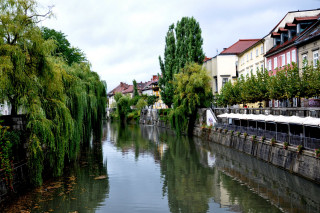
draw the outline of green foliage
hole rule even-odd
[[[164,54],[164,62],[159,55],[160,68],[161,70],[161,75],[159,79],[159,86],[161,90],[160,93],[163,101],[166,105],[170,107],[172,105],[173,101],[174,90],[173,85],[173,79],[176,68],[176,47],[174,31],[174,24],[170,25],[165,39],[166,43]]]
[[[176,129],[178,133],[187,128],[190,135],[196,118],[197,109],[201,107],[207,107],[210,105],[212,98],[212,94],[210,84],[210,78],[207,74],[206,70],[199,65],[195,63],[191,63],[186,66],[180,73],[175,75],[175,84],[174,109],[170,114],[170,118],[172,126]]]
[[[130,106],[136,106],[140,99],[143,99],[139,96],[134,96],[134,97],[130,99],[130,104],[129,102]]]
[[[64,163],[77,159],[80,149],[80,145],[87,146],[93,132],[94,140],[100,140],[102,133],[102,119],[105,114],[106,90],[97,73],[91,71],[89,63],[85,62],[76,63],[74,60],[70,67],[63,57],[57,57],[57,52],[62,50],[56,49],[58,41],[51,39],[45,40],[37,24],[40,20],[40,15],[36,13],[36,2],[32,0],[23,0],[19,1],[3,1],[0,10],[0,19],[3,23],[0,27],[0,70],[0,84],[1,98],[9,100],[12,106],[12,114],[16,114],[18,107],[22,107],[27,114],[27,130],[30,135],[28,139],[28,162],[32,184],[41,186],[43,170],[49,171],[54,176],[59,176],[63,173]],[[63,34],[64,43],[68,43]]]
[[[66,35],[63,33],[59,31],[59,32],[53,29],[50,29],[46,27],[42,27],[41,30],[42,35],[45,40],[49,40],[50,39],[54,40],[57,47],[54,52],[55,57],[56,56],[62,56],[67,63],[68,65],[72,65],[74,63],[78,63],[87,61],[85,55],[79,48],[73,47],[72,48],[70,42],[66,39]]]
[[[306,65],[302,70],[300,75],[297,65],[294,63],[291,65],[285,66],[276,72],[276,75],[270,76],[267,70],[258,70],[256,75],[252,75],[245,78],[242,75],[233,85],[229,82],[225,84],[217,98],[217,104],[220,106],[224,106],[245,103],[251,103],[265,101],[272,99],[280,100],[287,99],[291,100],[292,98],[303,97],[309,98],[310,97],[315,97],[320,95],[320,68],[319,64],[315,67]]]
[[[147,107],[147,103],[144,98],[140,98],[136,105],[136,107],[139,112],[139,115],[141,111],[146,105]]]
[[[120,98],[117,102],[117,109],[120,121],[124,123],[126,119],[128,112],[129,114],[130,108],[130,98],[126,96],[124,96]]]
[[[151,106],[154,105],[155,101],[156,103],[158,99],[158,97],[154,95],[150,95],[152,96],[148,96],[147,99],[147,106]]]
[[[5,176],[4,178],[6,182],[6,185],[10,187],[12,190],[13,178],[13,172],[12,159],[11,150],[12,144],[9,139],[7,133],[7,131],[9,127],[4,127],[0,125],[0,169],[1,167],[0,172],[1,170],[3,171]]]
[[[120,92],[116,92],[114,97],[116,102],[118,102],[118,101],[122,96],[123,98],[123,94]]]
[[[161,73],[159,81],[160,92],[162,99],[166,105],[170,107],[174,101],[174,91],[175,89],[173,81],[174,78],[174,74],[178,74],[184,68],[186,64],[191,63],[197,63],[202,65],[204,59],[204,55],[202,47],[203,41],[201,33],[201,29],[199,23],[192,17],[184,17],[179,21],[178,21],[175,29],[174,24],[170,25],[165,39],[166,43],[163,62],[160,56],[159,58]]]
[[[133,80],[133,97],[138,97],[139,95],[137,87],[137,83],[136,80]]]

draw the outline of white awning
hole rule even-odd
[[[283,115],[277,116],[273,115],[249,114],[243,114],[225,113],[220,115],[216,117],[223,118],[241,119],[248,120],[263,121],[267,122],[286,123],[296,124],[301,125],[316,126],[320,126],[320,118],[306,117],[304,118],[296,116],[281,116]]]

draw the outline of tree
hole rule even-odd
[[[148,106],[152,106],[158,99],[158,97],[154,95],[150,95],[152,96],[148,96],[147,99],[147,104]]]
[[[130,103],[129,105],[130,98],[126,96],[124,96],[120,98],[117,102],[117,108],[119,116],[121,123],[124,123],[126,119],[126,117],[128,113],[130,110]]]
[[[210,84],[210,78],[208,75],[206,70],[199,65],[195,63],[190,63],[182,69],[180,73],[175,75],[175,81],[174,85],[176,89],[175,88],[174,103],[174,109],[171,115],[171,122],[174,128],[179,132],[184,129],[188,129],[188,134],[192,133],[193,128],[197,113],[197,109],[201,107],[208,107],[212,100],[212,94]]]
[[[87,60],[84,54],[80,49],[76,47],[72,47],[68,40],[67,39],[65,34],[60,31],[57,31],[53,29],[50,29],[46,27],[42,27],[41,29],[42,35],[45,40],[49,40],[50,39],[54,40],[57,46],[55,50],[55,55],[57,56],[61,56],[64,58],[68,65],[70,65],[73,63],[78,63],[87,61]]]
[[[175,73],[179,73],[182,68],[188,63],[194,62],[200,65],[204,64],[203,63],[204,57],[203,48],[202,50],[203,41],[201,33],[202,32],[199,23],[192,17],[184,17],[179,21],[178,21],[175,29],[176,35],[176,58],[177,64]]]
[[[173,82],[174,74],[178,74],[183,67],[188,63],[192,63],[194,62],[202,65],[204,59],[204,55],[202,47],[203,41],[201,34],[201,29],[199,23],[192,17],[184,17],[179,21],[178,21],[175,29],[173,24],[169,26],[169,29],[166,36],[166,43],[163,62],[160,56],[159,58],[161,73],[159,81],[159,85],[161,90],[161,95],[162,99],[167,106],[171,107],[173,102],[174,90]]]
[[[45,75],[44,71],[46,62],[46,56],[52,51],[54,46],[52,42],[43,42],[39,28],[35,25],[41,21],[41,18],[45,18],[51,15],[51,11],[43,15],[37,14],[36,9],[37,3],[32,0],[27,0],[15,1],[6,0],[1,1],[0,14],[0,37],[0,60],[1,78],[0,80],[2,97],[10,102],[12,108],[10,113],[13,115],[17,115],[18,107],[25,102],[30,89],[38,86],[35,81],[36,75]]]
[[[159,55],[159,60],[161,72],[161,76],[159,76],[159,81],[160,93],[163,101],[167,106],[171,107],[173,100],[174,91],[173,84],[173,79],[176,68],[176,48],[174,30],[174,24],[170,25],[170,26],[165,39],[166,42],[164,54],[164,62]]]
[[[137,85],[137,84],[136,80],[133,80],[133,97],[135,97],[139,96]]]

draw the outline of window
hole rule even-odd
[[[262,44],[261,49],[260,53],[261,52],[262,55],[264,53],[263,46]]]
[[[222,87],[228,82],[228,78],[223,78],[222,81]]]
[[[256,56],[258,56],[259,52],[258,54],[259,51],[257,47],[256,50]]]
[[[292,62],[296,63],[296,50],[292,50]]]
[[[318,51],[314,51],[313,54],[313,66],[316,67],[318,62],[319,62],[319,58]]]
[[[287,52],[287,64],[291,64],[290,59],[290,52]]]
[[[274,64],[273,69],[276,69],[278,65],[277,64],[277,57],[275,57],[274,60]]]
[[[250,53],[250,58],[252,61],[252,50]]]
[[[284,54],[282,55],[281,56],[281,66],[285,66],[285,54]]]
[[[249,55],[247,53],[247,63],[249,59]]]
[[[306,67],[308,65],[308,61],[307,54],[303,54],[302,57],[302,67]]]
[[[272,69],[272,61],[270,60],[268,60],[268,70],[271,71]]]
[[[215,92],[218,92],[218,82],[216,77],[215,80]]]
[[[261,67],[261,71],[265,70],[264,69],[264,66],[263,61],[260,66]]]

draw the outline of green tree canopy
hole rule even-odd
[[[54,40],[57,46],[55,50],[55,55],[58,56],[62,56],[66,61],[69,66],[73,63],[78,63],[87,61],[85,55],[80,49],[76,47],[72,47],[70,43],[67,39],[65,34],[60,31],[57,31],[53,29],[50,29],[46,27],[42,27],[41,29],[42,35],[45,40],[49,40],[50,39]]]
[[[175,81],[174,85],[176,89],[175,88],[174,103],[174,109],[172,112],[171,118],[172,124],[176,129],[179,132],[187,127],[188,127],[188,133],[191,134],[192,130],[196,117],[197,109],[201,107],[208,107],[212,100],[212,94],[210,84],[210,78],[207,73],[207,72],[202,66],[195,63],[190,63],[181,70],[181,72],[175,75]]]
[[[164,58],[163,62],[160,56],[159,58],[161,73],[159,81],[159,85],[161,90],[161,95],[162,99],[166,105],[168,105],[170,108],[173,102],[174,90],[173,82],[174,74],[179,73],[184,66],[188,63],[197,63],[201,65],[203,64],[204,57],[203,48],[202,50],[203,41],[201,33],[201,29],[199,23],[192,17],[184,17],[179,21],[178,21],[175,29],[174,24],[170,25],[165,40],[166,41],[164,54]]]

